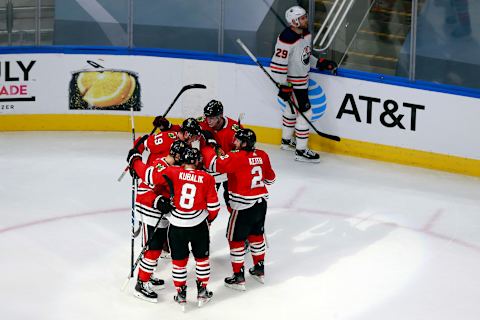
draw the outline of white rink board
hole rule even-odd
[[[142,109],[135,114],[142,116],[155,116],[164,112],[183,85],[194,83],[201,83],[207,86],[206,90],[195,89],[185,93],[168,115],[173,118],[201,115],[203,107],[210,99],[219,99],[224,103],[226,115],[236,118],[241,111],[246,114],[244,123],[261,127],[281,128],[281,110],[276,98],[276,88],[257,66],[213,61],[140,56],[108,55],[49,54],[26,54],[2,55],[1,63],[0,86],[23,85],[27,96],[35,96],[35,101],[0,102],[0,115],[43,114],[104,114],[127,115],[128,111],[82,110],[69,110],[68,103],[69,84],[73,73],[82,70],[99,71],[86,62],[93,61],[108,69],[128,70],[136,73],[140,84]],[[480,160],[480,150],[478,140],[480,128],[477,124],[480,117],[480,100],[472,98],[378,83],[312,73],[311,79],[318,82],[325,92],[327,109],[324,115],[315,123],[320,130],[344,138]],[[394,116],[404,115],[400,122],[405,129],[401,129],[398,125],[391,127],[383,125],[381,120],[385,101],[390,101],[389,108],[395,104],[399,107]],[[37,61],[28,73],[28,80],[17,61],[26,66],[33,60]],[[372,102],[369,122],[367,115],[369,98]],[[390,124],[393,120],[387,115],[383,121]],[[411,119],[413,108],[416,112],[415,122]],[[347,94],[352,98],[342,106]],[[1,94],[0,98],[10,98],[15,96]],[[7,80],[6,61],[10,64]]]

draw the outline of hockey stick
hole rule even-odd
[[[131,278],[133,278],[133,274],[141,259],[148,247],[153,240],[159,225],[165,214],[161,212],[161,214],[157,221],[155,227],[154,225],[154,230],[145,244],[142,249],[136,260],[131,266],[130,272],[127,278],[124,282],[121,288],[123,292],[128,283]],[[165,175],[163,175],[164,178],[169,186],[170,192],[170,201],[173,202],[173,195],[174,197],[173,188],[173,182]]]
[[[206,89],[206,86],[202,84],[190,84],[183,87],[182,88],[174,99],[173,101],[167,109],[162,116],[163,117],[165,118],[168,114],[172,108],[175,103],[184,92],[190,89],[196,89],[194,88],[201,89]],[[120,182],[128,171],[128,166],[127,166],[117,180],[119,182]],[[137,149],[143,141],[140,140],[135,146],[134,144],[134,148]],[[149,136],[150,136],[156,131],[157,127],[154,127],[150,133]]]
[[[306,121],[315,132],[319,135],[325,138],[339,142],[341,139],[337,136],[324,133],[318,130],[304,114],[300,111],[298,106],[291,97],[287,102],[291,108],[293,107]],[[261,64],[253,54],[240,39],[235,40],[240,46],[247,54],[261,69],[275,85],[278,88],[280,88],[280,84],[275,81],[275,80]]]
[[[237,120],[239,127],[241,126],[241,122],[242,122],[245,116],[245,113],[241,112],[243,113],[240,113],[238,117],[238,122]]]
[[[136,176],[132,174],[132,194],[131,205],[132,203],[131,212],[131,223],[132,227],[131,232],[131,258],[130,262],[131,267],[133,265],[134,253],[134,247],[135,231],[135,200],[137,189],[137,185],[138,181]],[[132,138],[134,144],[135,142],[135,135],[134,114],[134,110],[132,106],[130,109],[131,110],[131,114],[130,115],[131,120]],[[139,226],[139,230],[140,228],[142,226]],[[133,276],[133,272],[132,275],[130,276]]]

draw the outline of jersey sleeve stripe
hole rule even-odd
[[[147,185],[153,185],[153,167],[148,167],[145,174],[145,181]]]
[[[271,180],[265,179],[264,178],[264,183],[268,185],[274,184],[273,183],[277,180],[275,179]]]
[[[283,71],[287,71],[288,69],[288,67],[283,67],[272,65],[270,65],[270,68],[273,70]]]
[[[217,156],[214,156],[211,161],[209,166],[208,170],[212,172],[216,172],[216,166]]]
[[[270,66],[274,65],[275,66],[283,67],[287,68],[288,66],[288,64],[279,63],[277,62],[271,61]]]

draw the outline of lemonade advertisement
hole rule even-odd
[[[132,109],[139,112],[141,108],[140,95],[140,87],[137,74],[131,71],[119,70],[105,70],[97,71],[86,70],[74,72],[69,85],[69,109],[82,110],[119,110],[123,111]]]

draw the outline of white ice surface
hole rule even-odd
[[[159,293],[159,303],[153,304],[132,297],[133,279],[123,293],[120,288],[128,274],[130,265],[131,197],[129,175],[120,184],[116,180],[126,164],[125,158],[132,141],[127,133],[25,132],[21,133],[0,133],[0,319],[129,319],[355,319],[374,320],[451,319],[480,320],[480,180],[476,178],[322,153],[321,164],[306,164],[293,161],[293,154],[273,146],[261,145],[271,156],[278,182],[271,187],[266,229],[269,245],[266,260],[266,282],[263,286],[247,276],[247,292],[238,292],[223,286],[223,278],[231,274],[225,231],[228,213],[223,207],[211,230],[211,280],[209,286],[214,292],[212,301],[200,310],[193,305],[196,295],[193,264],[189,263],[189,304],[184,315],[174,302],[169,260],[161,260],[157,274],[167,280],[167,288]],[[251,266],[251,256],[246,256],[247,267]],[[140,250],[137,240],[136,253]]]

